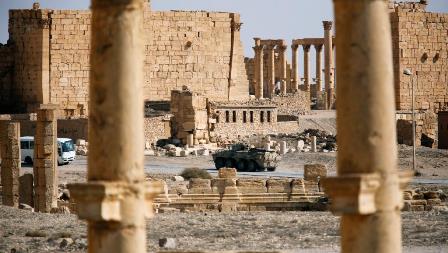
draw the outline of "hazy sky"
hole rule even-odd
[[[155,10],[201,10],[239,12],[243,23],[241,34],[245,49],[246,56],[253,56],[253,37],[270,38],[281,38],[291,42],[292,38],[315,37],[323,37],[323,33],[322,20],[332,20],[332,7],[331,0],[216,0],[152,0],[152,8]],[[6,43],[8,36],[8,9],[23,9],[32,7],[33,0],[0,0],[0,43]],[[41,8],[60,9],[88,9],[90,0],[40,0]],[[448,12],[448,0],[431,0],[429,10],[437,12]]]
[[[333,20],[332,0],[152,0],[152,10],[200,10],[215,11],[236,12],[241,14],[241,22],[244,23],[241,30],[241,38],[243,42],[245,52],[245,56],[253,57],[253,51],[254,37],[278,39],[284,39],[289,43],[294,38],[319,37],[323,37],[323,29],[322,20]],[[8,36],[8,9],[29,9],[36,0],[0,0],[0,43],[6,43]],[[90,0],[39,0],[41,8],[56,9],[88,9]],[[444,12],[448,13],[448,0],[429,0],[430,4],[428,10],[434,12]],[[310,52],[311,66],[315,64],[315,53],[313,49]],[[315,68],[311,67],[310,72],[312,77],[315,75]],[[303,65],[302,55],[299,55],[299,66]],[[303,69],[299,67],[299,74],[303,76]],[[288,48],[289,59],[292,49]]]

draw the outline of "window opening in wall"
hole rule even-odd
[[[243,111],[243,123],[247,123],[247,112],[245,111]]]
[[[271,122],[271,111],[267,111],[267,122]]]
[[[234,124],[236,121],[236,111],[232,111],[232,120]]]
[[[250,111],[250,122],[253,123],[254,121],[254,115],[253,111]]]
[[[230,119],[229,120],[230,115],[229,117],[229,111],[227,111],[225,112],[226,116],[226,123],[229,123]]]
[[[216,123],[219,123],[220,119],[220,116],[219,111],[216,111]]]
[[[260,122],[263,123],[264,123],[264,111],[261,111],[260,114]]]

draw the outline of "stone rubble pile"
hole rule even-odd
[[[78,139],[76,142],[76,155],[88,156],[88,142],[82,139]]]
[[[418,188],[416,189],[403,191],[403,195],[404,201],[403,211],[443,211],[448,212],[448,207],[446,203],[447,199],[447,195],[441,190],[433,191],[425,191]]]

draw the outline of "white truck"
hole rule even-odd
[[[75,160],[75,148],[72,139],[66,138],[57,138],[58,152],[57,161],[58,165],[62,165],[67,164]],[[31,164],[33,163],[34,153],[34,136],[25,136],[20,138],[21,146],[21,158],[22,162],[26,163]]]

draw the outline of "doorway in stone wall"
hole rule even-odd
[[[448,111],[442,111],[438,113],[438,148],[441,149],[448,149]]]

